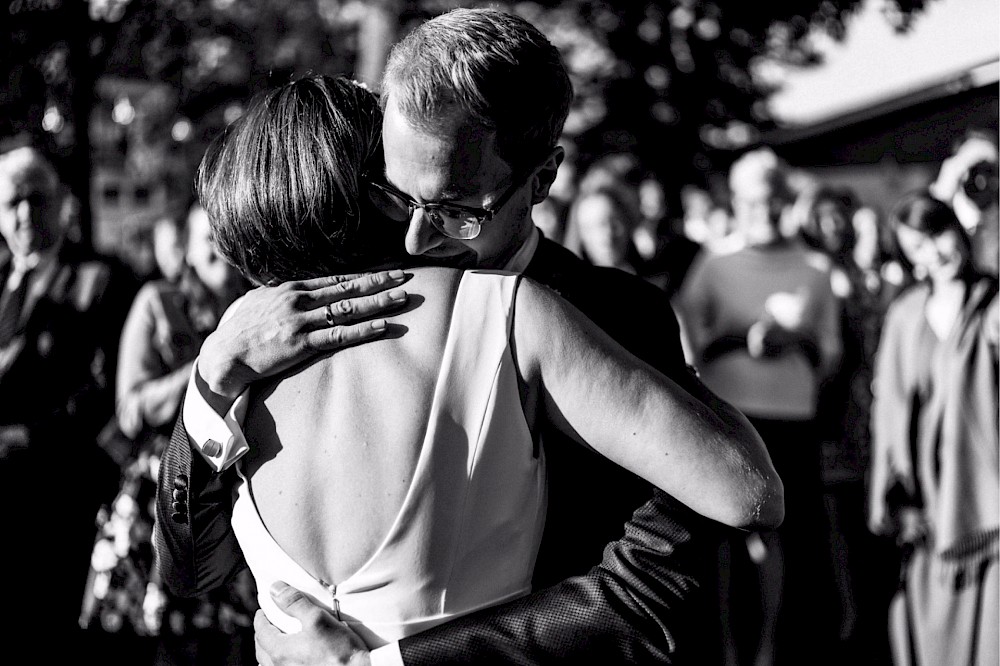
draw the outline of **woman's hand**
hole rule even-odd
[[[754,323],[747,332],[747,351],[754,358],[773,358],[794,350],[801,351],[814,367],[818,367],[820,360],[816,343],[812,336],[802,331],[787,328],[775,321],[768,319]]]
[[[334,276],[294,282],[252,290],[231,307],[216,330],[204,341],[198,361],[199,385],[211,392],[205,398],[222,415],[237,397],[254,381],[277,374],[316,355],[377,338],[385,331],[385,319],[371,319],[393,311],[406,303],[407,293],[396,288],[407,280],[407,276],[401,269],[362,275]]]
[[[128,438],[133,439],[138,435],[142,428],[143,423],[142,414],[142,407],[138,395],[126,394],[119,399],[116,406],[118,426],[122,433]]]

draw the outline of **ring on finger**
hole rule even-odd
[[[327,324],[331,327],[335,325],[334,314],[331,304],[327,303],[325,307],[326,319]]]

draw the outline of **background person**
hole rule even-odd
[[[579,196],[570,209],[564,244],[592,265],[614,268],[633,274],[637,274],[642,261],[631,239],[631,232],[636,222],[630,218],[630,210],[613,189],[599,189]]]
[[[971,130],[956,143],[953,154],[943,161],[938,176],[929,188],[932,195],[950,205],[972,240],[973,258],[979,270],[988,274],[997,275],[1000,264],[1000,191],[998,184],[998,170],[1000,166],[1000,150],[997,145],[996,133],[982,130]]]
[[[679,302],[701,376],[706,385],[746,414],[763,438],[785,486],[788,500],[786,520],[777,530],[752,536],[747,541],[758,575],[763,618],[760,625],[746,621],[755,615],[757,595],[744,579],[741,543],[734,544],[732,572],[733,590],[731,614],[737,648],[743,650],[738,663],[799,663],[816,659],[816,646],[824,628],[829,626],[834,591],[830,560],[825,541],[827,519],[823,508],[819,440],[815,424],[821,383],[835,368],[841,353],[839,306],[830,288],[829,261],[779,233],[779,224],[790,199],[783,166],[769,149],[747,153],[733,164],[730,176],[734,215],[745,247],[732,253],[703,255],[684,283]],[[723,562],[723,588],[730,565]]]
[[[927,276],[895,301],[888,312],[878,352],[875,376],[872,430],[873,455],[869,499],[869,527],[876,533],[895,537],[904,555],[899,591],[890,610],[890,637],[895,664],[949,663],[994,664],[1000,657],[1000,584],[996,568],[1000,538],[1000,474],[998,448],[997,344],[1000,331],[996,278],[983,276],[974,266],[967,234],[950,207],[925,193],[915,193],[898,203],[890,218],[904,259]]]
[[[174,282],[180,278],[184,267],[185,255],[185,247],[183,225],[181,220],[172,216],[158,218],[152,228],[152,240],[153,254],[156,267],[163,278],[170,282]]]
[[[81,650],[78,619],[98,506],[114,495],[118,470],[96,444],[96,435],[113,413],[112,381],[121,326],[133,293],[133,276],[119,272],[116,265],[89,254],[65,237],[71,221],[65,213],[67,195],[54,166],[41,150],[26,139],[13,140],[0,150],[0,230],[5,244],[0,250],[0,499],[11,511],[6,524],[7,537],[0,553],[0,567],[9,574],[8,590],[20,601],[0,612],[9,651],[20,654],[36,649],[43,638],[60,659]]]
[[[177,233],[183,254],[176,278],[148,281],[137,293],[122,330],[115,386],[117,435],[104,440],[122,469],[122,483],[116,498],[98,518],[99,532],[92,557],[89,583],[80,625],[124,636],[158,636],[156,663],[193,663],[200,660],[240,661],[241,643],[233,638],[239,629],[249,628],[256,607],[251,580],[245,574],[221,592],[188,600],[174,598],[163,587],[153,568],[152,536],[154,515],[151,509],[159,460],[168,441],[194,361],[204,339],[214,330],[224,310],[247,289],[242,277],[214,249],[207,213],[197,204],[190,209],[184,225],[169,224]]]
[[[887,306],[896,290],[882,278],[879,266],[883,260],[876,221],[859,215],[855,194],[844,188],[821,186],[803,193],[795,204],[802,217],[799,233],[804,243],[830,259],[831,289],[841,308],[840,330],[843,352],[836,370],[823,382],[818,400],[817,425],[823,448],[824,499],[831,524],[829,536],[840,600],[839,637],[843,660],[864,654],[888,660],[888,646],[884,630],[884,616],[892,590],[886,588],[886,572],[894,570],[892,550],[867,531],[865,509],[866,500],[865,481],[870,461],[870,421],[875,353]]]

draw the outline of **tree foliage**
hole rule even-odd
[[[208,138],[239,113],[249,94],[307,71],[354,74],[367,51],[398,38],[418,22],[457,6],[500,5],[524,16],[542,29],[563,52],[577,95],[566,129],[583,163],[608,152],[630,151],[668,182],[690,182],[717,165],[722,150],[751,142],[759,131],[773,125],[765,101],[774,88],[761,64],[775,61],[807,67],[821,61],[810,37],[818,31],[841,40],[863,0],[777,0],[763,4],[736,0],[657,0],[627,3],[608,0],[543,0],[497,3],[434,0],[88,0],[12,0],[8,28],[0,30],[0,67],[7,85],[0,93],[0,134],[41,129],[64,154],[89,146],[79,124],[89,122],[88,112],[110,118],[116,102],[96,93],[95,82],[107,79],[150,81],[152,92],[129,99],[135,119],[121,128],[126,139],[117,143],[137,168],[156,169],[177,156],[189,171]],[[924,7],[925,0],[886,0],[884,14],[897,29],[905,30]]]

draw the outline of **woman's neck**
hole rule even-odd
[[[961,310],[966,297],[966,283],[959,274],[943,278],[931,279],[931,292],[925,307],[925,315],[929,324],[939,339],[943,340],[947,338],[953,328]]]

